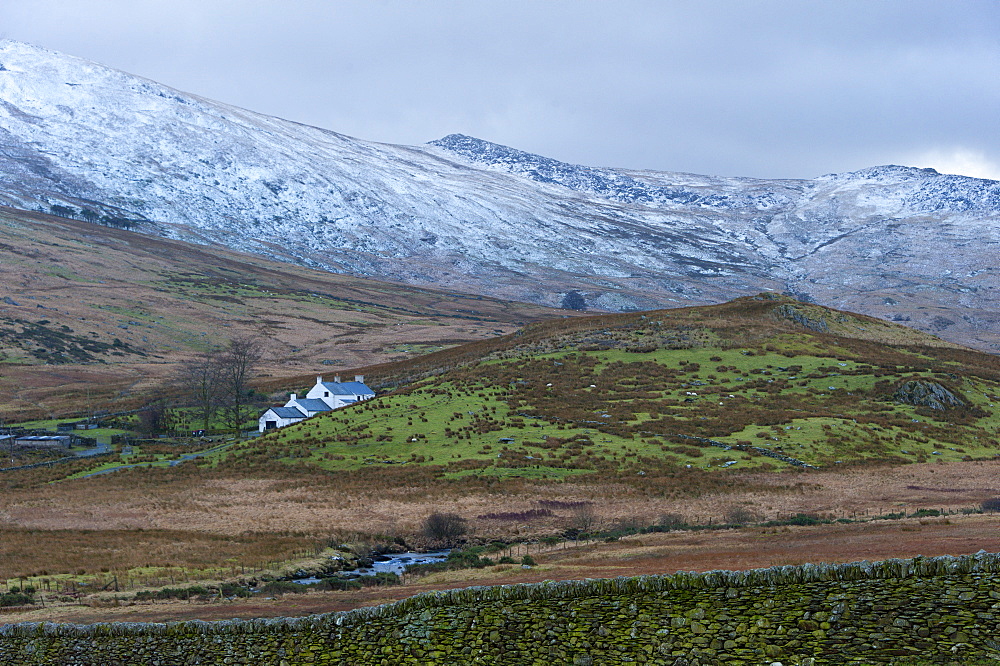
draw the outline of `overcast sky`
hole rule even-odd
[[[451,133],[464,133],[573,163],[759,177],[807,177],[889,163],[934,167],[941,171],[1000,179],[1000,4],[994,0],[735,1],[543,0],[384,1],[286,0],[1,0],[0,38],[18,39],[92,60],[186,91],[269,114],[376,141],[416,145]]]

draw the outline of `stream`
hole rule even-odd
[[[373,576],[381,572],[394,573],[398,575],[402,575],[407,565],[422,564],[444,561],[451,551],[447,549],[422,553],[414,552],[408,552],[381,556],[385,560],[373,562],[372,567],[362,567],[352,571],[342,571],[339,575],[346,578],[364,576]],[[322,579],[315,577],[294,579],[292,582],[306,585],[318,583]]]

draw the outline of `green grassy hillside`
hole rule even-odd
[[[682,466],[713,469],[844,466],[870,460],[906,462],[988,457],[1000,454],[998,402],[1000,398],[1000,363],[996,357],[952,345],[927,334],[879,320],[824,308],[769,294],[708,307],[556,320],[529,326],[516,334],[447,350],[402,363],[377,367],[369,377],[374,385],[405,385],[370,402],[322,415],[233,449],[224,465],[269,466],[276,461],[335,470],[387,465],[431,465],[445,478],[473,475],[557,478],[598,470],[637,475],[661,474]]]

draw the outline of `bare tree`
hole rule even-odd
[[[680,514],[674,513],[662,513],[657,520],[657,526],[670,530],[683,528],[682,527],[688,523],[685,518]]]
[[[448,513],[436,512],[429,515],[425,520],[423,526],[423,532],[425,536],[435,540],[450,543],[454,541],[465,534],[467,530],[467,521],[462,517],[454,513]]]
[[[727,508],[723,517],[724,521],[728,524],[733,525],[743,525],[760,521],[761,517],[751,508],[734,505]]]
[[[595,528],[598,522],[598,516],[591,502],[586,502],[574,507],[572,519],[573,527],[579,532],[588,532]]]
[[[139,412],[139,431],[150,437],[154,437],[164,431],[170,429],[172,422],[172,416],[166,406],[165,401],[161,398],[157,398],[146,405]]]
[[[239,430],[250,417],[252,403],[249,383],[254,371],[262,358],[263,346],[261,338],[255,335],[245,335],[230,340],[228,344],[213,355],[217,359],[220,403],[223,420],[228,427]]]
[[[176,378],[177,384],[181,389],[191,400],[196,408],[198,417],[202,424],[202,429],[209,429],[211,421],[218,409],[221,389],[220,367],[216,355],[209,353],[204,353],[194,359],[185,362],[181,365]]]

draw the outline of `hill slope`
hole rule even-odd
[[[551,316],[555,312],[541,307],[383,283],[274,262],[257,256],[0,207],[0,415],[7,417],[82,409],[86,398],[91,408],[103,408],[159,385],[176,370],[176,363],[233,337],[250,333],[262,334],[268,341],[264,372],[280,376],[336,370],[407,357],[451,345],[509,332],[523,323]]]
[[[456,134],[423,146],[398,146],[369,142],[228,106],[58,53],[9,41],[0,43],[0,202],[245,251],[330,270],[544,304],[624,310],[716,302],[766,289],[791,292],[829,305],[902,321],[962,343],[997,350],[997,273],[992,267],[1000,202],[1000,183],[896,166],[877,167],[807,180],[767,180],[576,166]]]
[[[285,428],[246,445],[227,464],[269,464],[276,458],[338,470],[385,464],[432,465],[447,479],[468,474],[559,478],[589,472],[636,475],[653,483],[683,466],[706,468],[830,467],[868,460],[911,462],[999,456],[1000,359],[894,324],[768,294],[714,306],[581,318],[535,324],[514,335],[468,345],[370,371],[380,383],[431,375],[391,394]]]

